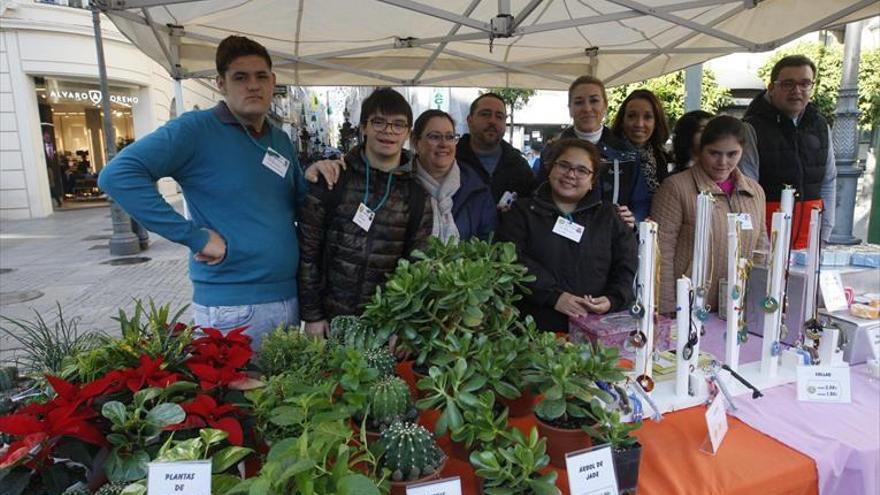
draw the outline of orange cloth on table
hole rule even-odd
[[[751,428],[733,417],[728,417],[729,430],[716,456],[699,451],[707,435],[705,420],[705,408],[699,406],[664,415],[663,422],[645,421],[637,433],[643,449],[640,467],[638,491],[639,495],[712,495],[719,494],[742,495],[818,495],[818,477],[815,464],[810,458]],[[460,476],[464,495],[477,495],[479,480],[468,462],[451,456],[441,477]],[[520,418],[512,418],[509,423],[527,433],[535,423],[535,417],[532,415]],[[398,374],[411,385],[414,381],[411,362],[398,365]],[[559,475],[556,483],[564,495],[569,495],[567,476],[564,470],[556,469]],[[431,428],[438,416],[436,412],[429,411],[421,415],[420,423]],[[447,454],[451,451],[448,434],[437,441]]]
[[[791,249],[806,249],[808,245],[811,212],[813,208],[822,208],[824,203],[820,200],[799,201],[795,201],[794,210],[792,220],[792,240]],[[773,213],[779,210],[781,202],[766,202],[766,227],[769,236],[772,229],[772,219]]]

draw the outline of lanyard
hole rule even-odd
[[[369,207],[368,203],[370,188],[370,169],[372,168],[366,156],[363,156],[364,160],[366,163],[366,172],[365,187],[363,203],[365,206]],[[378,212],[384,205],[390,194],[390,190],[393,178],[393,174],[389,172],[384,195],[375,208],[370,208],[374,212]]]
[[[574,223],[573,216],[569,213],[565,213],[563,216],[566,220],[572,223]]]

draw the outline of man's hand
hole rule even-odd
[[[225,258],[227,249],[225,240],[217,233],[214,230],[208,229],[209,237],[207,244],[199,251],[194,255],[194,259],[199,262],[202,262],[212,266],[218,264]]]
[[[630,228],[635,228],[636,221],[634,215],[627,206],[616,205],[618,215],[623,222]]]
[[[319,175],[323,176],[328,185],[328,189],[332,190],[334,186],[338,181],[341,171],[346,170],[346,165],[343,159],[338,159],[334,160],[321,160],[313,163],[304,171],[304,176],[308,182],[317,183]]]
[[[327,320],[319,320],[321,321],[310,322],[306,322],[304,331],[307,335],[315,338],[322,339],[326,338],[329,334],[329,324]]]
[[[586,298],[576,296],[567,292],[563,292],[558,299],[554,307],[555,310],[568,316],[574,318],[582,316],[588,313],[588,309]]]
[[[586,304],[589,312],[597,314],[605,314],[610,310],[611,306],[610,300],[607,297],[603,296],[595,298],[591,296],[586,296]]]

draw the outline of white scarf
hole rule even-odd
[[[433,213],[433,224],[432,235],[438,238],[445,243],[452,238],[459,238],[460,234],[454,220],[452,211],[453,207],[453,196],[460,187],[460,170],[457,162],[453,162],[451,169],[440,183],[430,175],[422,166],[417,163],[416,170],[417,178],[430,196]]]
[[[597,131],[593,132],[581,132],[574,126],[573,129],[577,137],[583,140],[589,141],[593,144],[597,144],[601,137],[604,127],[602,125]]]

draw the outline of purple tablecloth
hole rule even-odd
[[[861,494],[871,495],[880,493],[880,396],[880,380],[870,377],[865,365],[852,367],[851,384],[853,404],[829,404],[797,401],[795,383],[764,390],[764,397],[758,400],[737,400],[738,411],[731,413],[753,428],[812,458],[817,465],[820,495],[854,495]]]
[[[721,361],[724,361],[726,345],[725,337],[726,321],[720,319],[713,313],[704,324],[706,332],[701,341],[701,351],[709,352]],[[762,349],[762,339],[760,336],[750,335],[748,340],[740,346],[740,357],[739,362],[742,364],[760,361]]]

